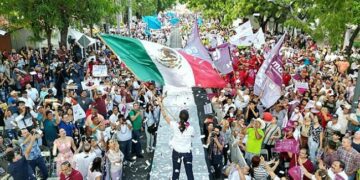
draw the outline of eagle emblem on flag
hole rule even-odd
[[[179,54],[174,50],[170,48],[164,47],[160,49],[159,50],[159,56],[155,58],[160,64],[168,68],[180,68],[181,66],[181,58]]]

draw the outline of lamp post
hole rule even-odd
[[[122,15],[122,11],[120,11],[116,14],[117,24],[117,33],[121,34],[119,33],[121,33],[121,29]],[[122,3],[121,0],[115,0],[115,4],[118,6],[123,4]]]
[[[360,91],[360,81],[359,74],[360,72],[358,72],[357,80],[356,84],[355,91],[352,103],[352,107],[351,112],[353,112],[354,113],[359,103]]]
[[[132,3],[131,5],[132,1],[130,0],[128,0],[128,29],[129,37],[131,37],[131,29],[132,19],[131,21],[132,13]]]

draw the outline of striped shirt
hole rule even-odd
[[[275,124],[269,124],[271,125],[267,126],[265,133],[264,144],[269,145],[275,145],[275,143],[276,139],[271,139],[271,137],[276,136],[281,134],[279,134],[280,132],[280,128]]]
[[[354,149],[353,148],[349,151],[345,150],[343,147],[339,147],[337,151],[337,153],[339,160],[345,163],[345,172],[349,175],[356,173],[356,169],[357,171],[360,167],[360,153],[359,153]],[[352,172],[354,173],[351,174],[351,172]]]
[[[262,180],[267,179],[268,175],[268,174],[263,165],[259,165],[258,167],[253,168],[254,174],[254,179],[257,180]]]

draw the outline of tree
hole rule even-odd
[[[260,14],[258,18],[260,25],[265,32],[266,28],[265,27],[272,17],[277,22],[275,23],[280,23],[284,22],[287,16],[288,12],[284,7],[278,6],[272,3],[268,2],[268,0],[211,0],[211,3],[207,0],[182,0],[182,2],[187,3],[189,7],[194,9],[196,11],[201,11],[205,17],[218,19],[223,25],[229,25],[235,20],[241,17],[245,18],[244,17],[258,13]]]
[[[49,49],[51,49],[51,37],[53,30],[56,25],[58,21],[58,17],[54,9],[54,1],[50,0],[25,0],[20,3],[15,0],[3,0],[2,5],[0,8],[0,13],[8,18],[13,27],[28,27],[33,31],[34,38],[38,39],[45,33]]]

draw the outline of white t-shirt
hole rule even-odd
[[[73,158],[74,160],[75,166],[74,168],[79,171],[82,174],[83,178],[83,179],[87,179],[88,169],[88,168],[95,158],[96,156],[96,154],[92,152],[93,153],[87,153],[83,152],[79,154],[75,154]]]
[[[126,121],[128,125],[120,125],[120,129],[117,132],[117,139],[120,141],[126,141],[131,139],[132,137],[132,132],[128,127],[129,124],[131,127],[131,122],[128,120]]]
[[[100,172],[96,172],[98,171],[91,172],[90,168],[92,167],[90,166],[89,165],[88,174],[87,180],[94,180],[98,177],[101,177],[102,173]]]
[[[29,89],[31,90],[27,90],[27,93],[28,97],[29,97],[35,102],[39,96],[39,93],[37,89],[33,88]]]
[[[112,123],[116,123],[117,119],[118,121],[118,116],[120,113],[116,114],[117,115],[113,114],[109,117],[110,122]]]
[[[341,130],[341,126],[339,122],[337,122],[334,126],[333,123],[334,122],[330,121],[327,123],[327,127],[328,129],[332,129],[334,131],[340,131]]]
[[[194,128],[191,126],[187,127],[183,132],[182,134],[180,130],[179,129],[179,125],[177,122],[171,121],[170,122],[170,127],[173,131],[173,137],[171,141],[170,140],[170,144],[174,150],[180,153],[190,153],[192,144],[191,146],[192,138],[194,137],[195,131],[194,133]]]
[[[96,132],[96,136],[99,142],[99,140],[100,140],[102,136],[104,137],[104,141],[107,142],[111,137],[111,133],[110,135],[111,131],[111,127],[106,127],[104,131],[98,130]]]
[[[337,179],[334,177],[336,176],[334,172],[330,169],[328,169],[327,173],[328,171],[328,176],[333,180]],[[337,174],[342,177],[344,180],[348,180],[348,175],[343,171]]]

